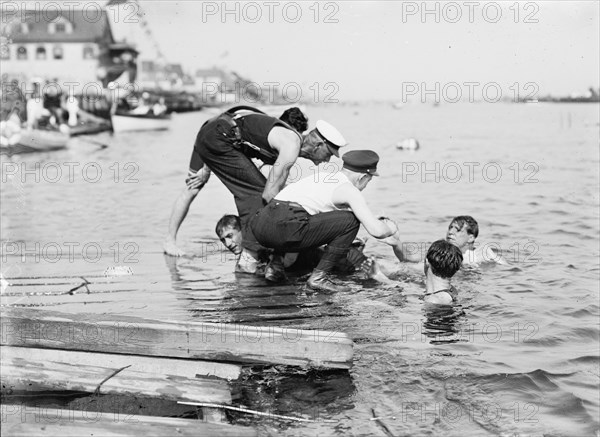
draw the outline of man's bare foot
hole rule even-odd
[[[164,242],[163,247],[163,249],[164,253],[169,255],[178,257],[186,255],[185,254],[185,252],[179,248],[177,246],[174,240],[168,239]]]

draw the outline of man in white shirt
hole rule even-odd
[[[316,178],[308,177],[289,185],[279,192],[269,204],[258,212],[250,221],[250,228],[259,243],[280,253],[297,252],[318,246],[327,245],[323,256],[307,281],[307,285],[312,289],[326,291],[344,291],[348,289],[331,281],[327,276],[333,269],[337,261],[346,255],[362,224],[373,237],[383,239],[391,236],[397,232],[397,225],[387,218],[378,219],[371,211],[361,192],[374,176],[378,176],[377,167],[379,157],[374,151],[366,150],[349,152],[343,155],[343,168],[335,174],[323,174]],[[275,265],[271,262],[271,269],[283,271],[283,265]]]

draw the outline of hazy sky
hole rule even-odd
[[[187,71],[214,66],[227,67],[256,82],[295,82],[307,87],[317,82],[321,101],[330,92],[340,99],[399,99],[410,91],[410,82],[418,83],[421,93],[423,81],[430,90],[439,82],[440,90],[449,82],[457,82],[463,95],[471,91],[477,99],[481,97],[483,84],[496,81],[507,94],[515,82],[524,94],[539,86],[538,94],[584,92],[590,86],[599,87],[599,27],[599,1],[498,2],[476,1],[438,2],[382,1],[294,2],[280,1],[226,2],[229,14],[223,16],[223,2],[142,0],[141,4],[147,21],[168,60],[182,64]],[[157,57],[145,35],[132,18],[133,6],[121,6],[113,27],[117,36],[136,40],[144,60]],[[455,88],[445,88],[448,95],[457,93]],[[464,82],[476,82],[480,85],[464,86]],[[422,16],[424,6],[432,12]],[[524,89],[527,82],[536,84]]]

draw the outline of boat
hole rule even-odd
[[[134,114],[122,112],[116,112],[112,117],[112,123],[114,132],[136,131],[155,130],[164,130],[169,129],[171,118],[171,114],[162,114],[157,116],[152,114]]]
[[[90,135],[112,130],[111,121],[79,109],[77,124],[74,126],[69,126],[69,130],[70,136]]]
[[[9,155],[22,153],[45,152],[58,150],[66,148],[69,138],[69,134],[57,131],[36,129],[30,130],[22,130],[19,134],[18,138],[12,137],[10,141],[2,141],[0,147],[0,153]]]

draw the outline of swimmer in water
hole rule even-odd
[[[425,275],[425,279],[426,291],[424,297],[424,302],[431,304],[449,305],[457,301],[458,292],[451,284],[451,279],[460,268],[463,262],[463,256],[461,251],[457,246],[450,242],[445,240],[439,240],[430,245],[423,263],[423,271]],[[396,282],[391,280],[383,273],[381,268],[377,261],[370,257],[363,265],[363,270],[369,278],[373,279],[385,284],[396,284]]]
[[[451,285],[451,279],[460,268],[463,262],[463,258],[462,253],[458,247],[451,243],[445,240],[438,240],[431,245],[424,260],[424,269],[426,285],[426,292],[424,296],[425,303],[448,305],[456,302],[458,293],[456,289]]]
[[[472,265],[477,265],[483,262],[494,262],[500,264],[509,264],[500,254],[493,251],[490,245],[486,244],[475,247],[475,241],[478,236],[479,231],[478,222],[472,217],[467,215],[454,217],[449,226],[446,235],[446,240],[459,248],[463,255],[463,266]],[[417,263],[422,262],[421,254],[418,252],[407,251],[400,240],[396,239],[392,245],[393,251],[400,262]]]
[[[490,246],[486,244],[475,247],[474,244],[479,232],[478,223],[472,216],[464,216],[458,216],[453,219],[450,224],[446,236],[446,241],[455,245],[461,250],[463,257],[463,265],[477,265],[483,262],[494,262],[500,264],[509,264],[501,255],[494,252]]]
[[[462,254],[462,266],[476,266],[484,262],[492,262],[504,265],[509,264],[501,255],[497,253],[487,244],[475,247],[475,240],[478,236],[479,230],[478,223],[472,216],[455,216],[449,225],[445,240],[459,248]],[[390,283],[388,276],[397,274],[401,272],[409,272],[422,271],[424,267],[421,252],[408,250],[398,238],[398,233],[382,241],[392,246],[395,255],[401,263],[390,263],[383,260],[377,260],[371,258],[361,267],[367,277],[383,283]]]

